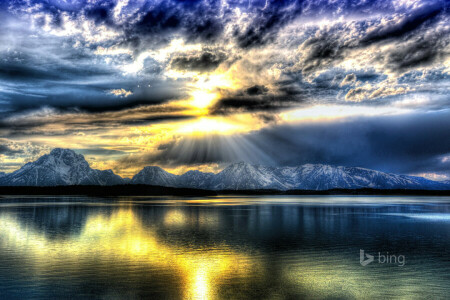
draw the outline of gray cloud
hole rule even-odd
[[[193,56],[194,55],[186,56],[178,56],[173,58],[171,62],[171,68],[180,70],[189,71],[198,71],[203,72],[212,71],[216,69],[223,61],[225,61],[226,57],[225,53],[219,51],[215,53],[206,51],[199,55]]]
[[[24,153],[22,149],[15,149],[11,147],[8,145],[2,144],[4,145],[0,145],[0,155],[12,156],[12,155]]]
[[[124,166],[137,164],[142,166],[155,164],[168,166],[181,165],[195,165],[209,163],[226,164],[241,160],[255,163],[273,165],[289,165],[293,166],[308,163],[323,163],[336,165],[365,167],[378,170],[405,174],[434,173],[450,176],[450,131],[441,128],[450,128],[450,112],[446,110],[440,112],[399,116],[371,117],[328,123],[303,124],[298,126],[273,126],[253,133],[231,137],[208,136],[201,138],[182,138],[161,147],[157,153],[132,156],[122,159],[119,165]]]

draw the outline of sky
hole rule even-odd
[[[69,148],[84,155],[93,168],[110,169],[122,176],[131,177],[145,166],[156,165],[177,174],[193,169],[216,172],[231,163],[239,161],[272,166],[292,166],[309,163],[364,167],[394,173],[416,175],[438,180],[450,180],[450,3],[446,1],[381,0],[223,1],[154,0],[45,0],[1,0],[0,5],[0,172],[11,172],[57,147]]]

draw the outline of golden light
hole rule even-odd
[[[187,221],[187,217],[186,216],[182,211],[178,210],[172,210],[168,212],[167,212],[164,218],[164,224],[171,226],[171,225],[176,226],[180,226],[184,225]]]
[[[195,121],[184,125],[179,128],[178,133],[183,134],[189,134],[195,136],[203,135],[208,134],[230,134],[238,132],[243,129],[238,124],[226,121],[218,118],[203,117]]]
[[[216,247],[206,248],[200,251],[183,246],[164,243],[153,229],[144,227],[142,222],[129,208],[123,207],[108,217],[101,214],[88,217],[80,235],[65,239],[49,239],[44,234],[21,225],[16,219],[4,215],[0,217],[0,247],[6,243],[8,247],[13,247],[17,255],[29,256],[32,252],[33,262],[33,267],[30,271],[38,275],[46,272],[50,269],[60,268],[65,269],[68,263],[72,265],[80,265],[87,261],[84,256],[91,256],[94,252],[99,263],[107,261],[109,257],[117,257],[121,260],[128,261],[133,261],[135,265],[142,265],[163,270],[169,270],[182,278],[184,299],[210,299],[214,297],[221,279],[232,276],[245,277],[250,270],[259,269],[258,262],[254,261],[244,253],[233,251],[226,245],[221,245],[220,249]],[[177,219],[183,214],[176,209],[165,216],[170,219]]]
[[[52,272],[83,271],[92,267],[92,257],[96,259],[96,271],[101,278],[106,271],[108,276],[113,276],[123,273],[123,268],[115,267],[123,263],[130,268],[151,270],[155,273],[162,271],[176,277],[184,299],[218,299],[228,280],[232,279],[238,282],[252,284],[252,278],[259,280],[270,277],[270,260],[267,266],[262,253],[254,250],[246,251],[235,249],[233,245],[222,242],[198,248],[193,245],[165,240],[154,226],[145,226],[143,220],[127,205],[118,205],[117,210],[110,214],[99,213],[88,216],[79,233],[69,235],[64,238],[54,238],[47,236],[42,230],[21,222],[14,214],[0,213],[0,249],[7,248],[28,267],[27,275],[39,279]],[[292,291],[306,292],[309,298],[324,298],[324,295],[344,295],[338,291],[344,291],[354,298],[379,298],[386,292],[378,288],[388,283],[374,284],[372,271],[360,267],[353,257],[324,250],[313,255],[308,251],[288,252],[288,259],[278,261],[281,271],[278,275],[284,286],[299,289]],[[400,297],[405,288],[411,289],[411,294],[420,294],[421,285],[415,284],[411,276],[403,276],[397,280],[396,299]],[[191,216],[182,213],[178,208],[171,208],[165,217],[169,219],[185,219],[186,223],[198,224],[198,214]],[[228,205],[242,205],[241,199],[229,199]],[[215,223],[201,223],[205,230],[211,230]],[[202,212],[203,219],[209,219],[210,213]],[[137,274],[129,280],[140,280]],[[211,203],[224,200],[211,198]],[[253,277],[256,273],[260,277]],[[204,199],[200,203],[206,203]]]
[[[204,91],[197,91],[192,93],[192,97],[190,103],[191,105],[195,107],[195,108],[204,109],[212,105],[217,97],[217,93],[211,93]]]

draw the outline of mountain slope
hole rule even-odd
[[[147,166],[132,178],[131,183],[136,184],[146,184],[163,186],[170,187],[177,187],[177,180],[178,176],[167,172],[161,168],[156,166]]]
[[[418,189],[439,190],[450,189],[450,184],[443,182],[437,182],[419,177],[393,174],[357,167],[346,167],[317,164],[309,164],[293,167],[272,167],[253,165],[241,162],[232,164],[216,174],[197,171],[189,171],[182,175],[175,175],[167,172],[159,167],[153,166],[145,167],[131,179],[124,179],[109,170],[104,171],[92,169],[82,155],[78,154],[71,150],[57,148],[33,162],[28,163],[15,172],[6,174],[0,172],[0,186],[50,186],[73,185],[95,185],[144,184],[161,186],[217,190],[246,190],[263,189],[286,190],[296,189],[305,190],[352,189],[368,188],[379,189]]]
[[[317,165],[308,164],[300,166],[291,171],[293,175],[288,177],[285,182],[292,184],[287,188],[294,189],[300,189],[319,190],[334,189],[338,188],[345,189],[368,188],[381,189],[438,189],[443,186],[436,182],[422,178],[410,176],[393,174],[357,167],[337,167],[326,165],[317,164]]]
[[[5,186],[47,186],[70,185],[113,185],[123,183],[123,179],[119,176],[114,174],[111,170],[107,170],[103,171],[90,168],[88,162],[84,159],[83,155],[77,154],[73,150],[56,148],[48,154],[41,157],[37,160],[26,164],[18,170],[1,177],[0,178],[0,185]]]
[[[210,189],[218,190],[227,189],[233,190],[268,189],[286,190],[286,184],[282,181],[284,180],[275,174],[276,168],[253,165],[241,162],[230,165],[213,177],[210,184]]]
[[[204,173],[197,170],[192,170],[185,173],[177,178],[177,186],[180,187],[190,188],[205,189],[211,189],[211,181],[215,175],[214,173]]]
[[[328,165],[316,164],[308,164],[296,167],[278,167],[280,168],[256,166],[243,163],[240,163],[231,165],[213,177],[210,185],[210,189],[229,189],[233,190],[254,189],[276,189],[280,190],[297,189],[312,190],[345,189],[371,188],[378,189],[441,189],[450,188],[440,183],[418,177],[392,174],[361,168],[353,167],[336,167]]]
[[[190,171],[180,176],[171,174],[158,167],[146,167],[133,178],[132,183],[159,185],[175,187],[185,187],[215,190],[242,190],[265,189],[287,190],[292,189],[314,190],[371,188],[376,189],[450,189],[449,185],[418,177],[385,173],[378,171],[355,167],[337,167],[319,164],[308,164],[296,167],[268,167],[248,164],[241,162],[232,164],[217,174],[209,173],[203,173],[199,171]]]

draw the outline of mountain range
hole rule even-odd
[[[318,164],[308,164],[292,167],[273,167],[254,165],[242,162],[232,164],[218,173],[205,173],[195,170],[189,171],[181,175],[174,175],[156,166],[149,166],[144,168],[131,179],[119,177],[110,170],[97,170],[90,167],[83,155],[75,153],[74,150],[57,148],[35,161],[28,163],[18,170],[8,174],[0,173],[0,186],[50,186],[73,185],[103,185],[140,184],[213,190],[250,190],[263,189],[286,190],[296,189],[303,190],[354,189],[366,188],[381,189],[413,189],[446,190],[450,189],[450,183],[434,181],[419,177],[393,174],[357,167],[347,167]]]

